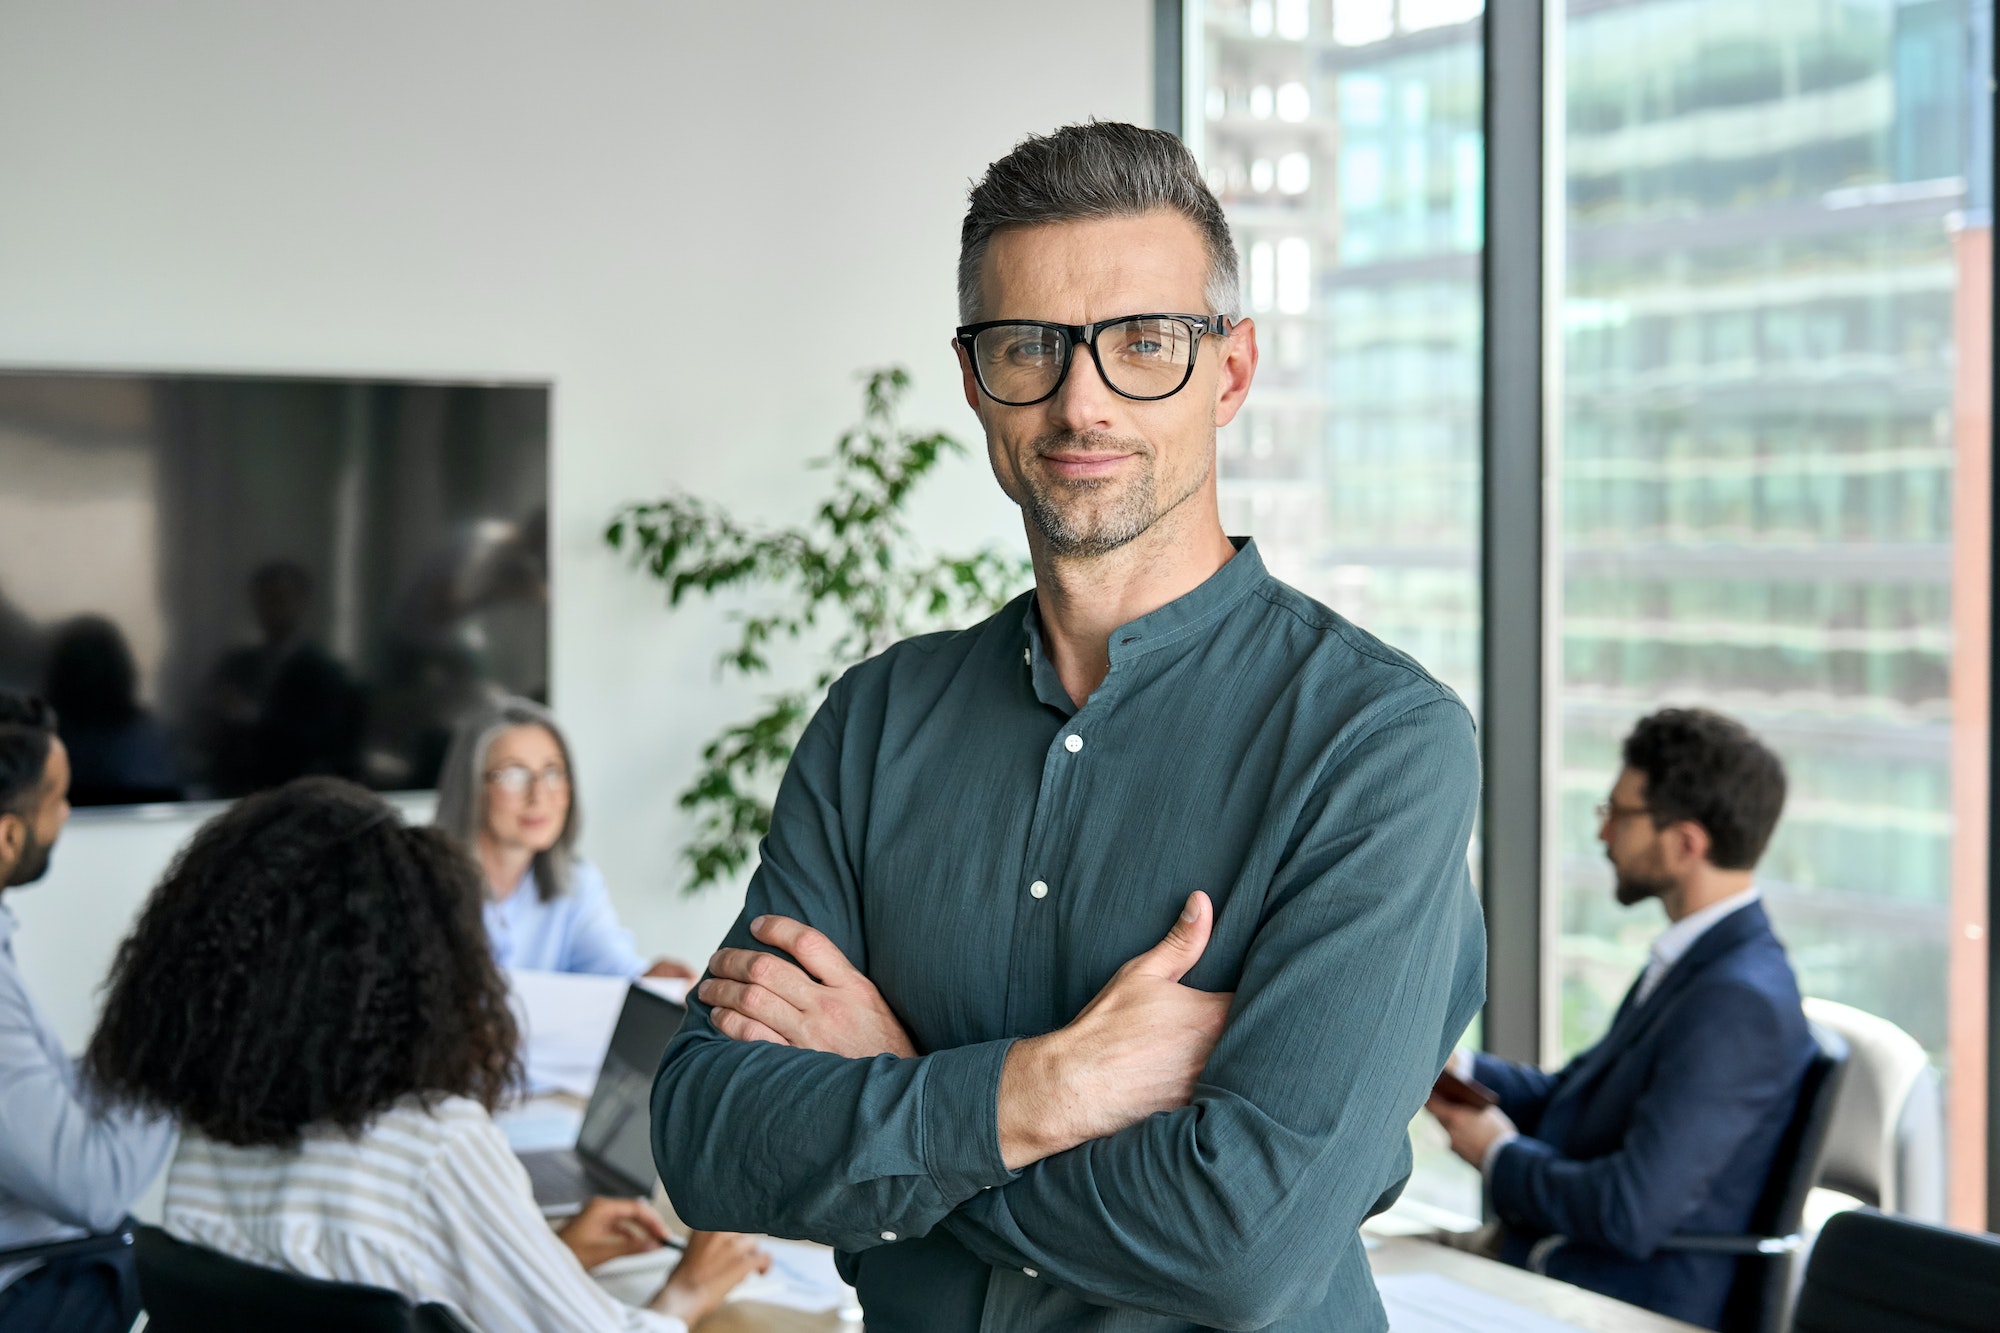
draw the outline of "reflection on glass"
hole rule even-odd
[[[1981,1071],[1961,1067],[1984,1043],[1983,1011],[1953,981],[1969,955],[1957,951],[1984,829],[1954,825],[1953,723],[1978,673],[1964,670],[1967,625],[1954,623],[1955,580],[1987,558],[1984,512],[1954,517],[1954,481],[1986,446],[1990,254],[1990,3],[1648,0],[1612,5],[1577,1],[1565,29],[1568,194],[1562,497],[1561,1044],[1568,1054],[1601,1035],[1661,923],[1657,910],[1616,908],[1591,813],[1617,776],[1617,742],[1639,715],[1664,702],[1704,703],[1743,718],[1783,754],[1793,793],[1759,879],[1806,990],[1883,1015],[1921,1039],[1953,1085],[1954,1217],[1980,1225]]]
[[[464,710],[497,694],[547,694],[547,392],[542,388],[371,383],[250,377],[0,373],[0,685],[41,691],[56,705],[75,772],[76,805],[113,805],[239,795],[306,774],[338,774],[384,790],[431,786],[453,723]]]
[[[1210,3],[1202,4],[1200,54],[1188,75],[1205,173],[1228,213],[1243,259],[1246,313],[1256,320],[1263,359],[1248,407],[1217,441],[1223,517],[1229,532],[1254,534],[1272,571],[1418,659],[1478,710],[1478,546],[1482,195],[1482,58],[1477,3],[1305,3]],[[1419,1165],[1408,1196],[1465,1213],[1479,1212],[1478,1175],[1451,1158],[1426,1116],[1414,1132]]]

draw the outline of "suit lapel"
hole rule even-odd
[[[1554,1102],[1575,1104],[1619,1056],[1636,1045],[1664,1018],[1677,996],[1690,986],[1708,966],[1754,938],[1772,933],[1760,902],[1754,902],[1726,916],[1703,934],[1669,970],[1642,1004],[1636,1001],[1639,979],[1635,979],[1604,1038],[1587,1055],[1561,1089]]]

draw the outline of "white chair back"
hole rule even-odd
[[[1943,1111],[1939,1080],[1919,1042],[1890,1021],[1835,1001],[1808,997],[1803,1003],[1807,1017],[1839,1033],[1850,1045],[1850,1063],[1835,1109],[1819,1184],[1891,1213],[1926,1222],[1944,1222],[1946,1182]]]

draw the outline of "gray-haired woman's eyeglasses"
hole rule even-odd
[[[539,785],[553,792],[566,790],[569,778],[566,769],[558,765],[549,765],[537,771],[520,764],[511,764],[489,771],[484,775],[486,781],[497,789],[513,797],[523,797],[534,787]]]
[[[956,339],[966,350],[981,390],[995,402],[1009,406],[1030,406],[1052,398],[1067,377],[1077,346],[1087,346],[1105,384],[1122,396],[1139,401],[1154,401],[1174,395],[1188,382],[1202,338],[1209,333],[1227,337],[1234,323],[1226,317],[1151,312],[1083,325],[1021,320],[990,321],[957,328]]]

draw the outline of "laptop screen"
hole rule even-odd
[[[650,1142],[650,1089],[664,1049],[681,1024],[685,1009],[637,983],[629,989],[578,1136],[577,1151],[583,1157],[644,1189],[657,1180]]]

